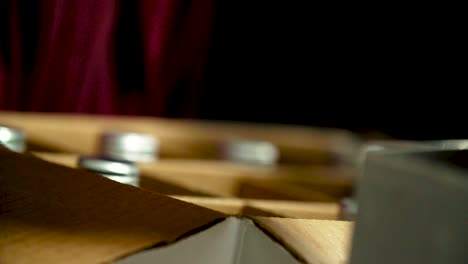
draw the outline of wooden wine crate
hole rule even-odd
[[[118,183],[92,173],[48,162],[28,154],[18,154],[0,148],[0,247],[0,263],[105,263],[124,260],[128,257],[150,250],[164,249],[184,242],[227,221],[226,214],[193,204],[169,197],[131,186]],[[263,239],[291,255],[291,263],[301,262],[314,263],[344,263],[348,257],[349,242],[353,226],[348,222],[310,219],[299,219],[264,217],[254,217],[250,218],[258,232],[263,233]],[[199,254],[189,255],[191,251],[179,251],[176,256],[187,256],[196,259]],[[201,249],[215,254],[210,244],[201,245]],[[236,230],[232,235],[238,235]]]

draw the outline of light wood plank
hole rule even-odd
[[[111,116],[46,113],[4,112],[0,113],[0,124],[14,126],[24,130],[33,146],[39,149],[88,154],[95,152],[99,135],[106,131],[128,131],[152,134],[161,141],[161,157],[180,158],[217,159],[219,145],[227,139],[237,137],[269,141],[279,147],[281,154],[281,161],[287,163],[325,163],[341,155],[349,155],[355,148],[355,138],[349,133],[343,130],[280,125],[243,123],[236,123],[167,119],[147,117]]]
[[[350,248],[353,225],[352,222],[305,219],[272,218],[266,217],[254,217],[255,222],[274,236],[293,252],[308,263],[319,264],[342,264],[347,262]]]
[[[339,216],[339,205],[335,203],[304,202],[272,200],[248,199],[230,198],[208,197],[186,196],[171,196],[174,198],[199,205],[205,207],[231,215],[256,216],[270,216],[290,218],[316,219],[337,220]]]
[[[170,160],[165,159],[154,162],[139,164],[142,174],[142,187],[155,191],[171,194],[187,195],[190,193],[170,193],[168,188],[163,188],[165,183],[181,187],[190,192],[214,196],[254,198],[261,199],[284,199],[333,202],[349,193],[351,189],[350,171],[345,168],[337,168],[321,166],[276,166],[272,167],[245,165],[220,161],[194,160]],[[38,152],[34,154],[46,160],[75,168],[78,156],[74,154],[52,153]],[[150,180],[157,181],[151,185],[147,184]]]

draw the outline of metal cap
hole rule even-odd
[[[278,162],[279,156],[279,151],[277,147],[270,142],[264,141],[249,140],[237,139],[231,139],[224,142],[221,155],[223,159],[226,159],[232,161],[266,165],[272,165]]]
[[[3,126],[0,126],[0,145],[3,145],[9,149],[16,152],[20,152],[20,153],[24,152],[26,148],[25,135],[21,130],[15,128]]]
[[[354,221],[356,217],[358,209],[358,205],[356,200],[353,198],[349,197],[347,198],[343,198],[340,202],[340,209],[339,216],[341,220]]]
[[[79,167],[99,174],[105,177],[116,181],[121,183],[133,185],[138,187],[139,177],[139,170],[135,163],[129,161],[117,160],[107,158],[90,156],[81,156],[78,162]]]
[[[99,146],[101,155],[115,159],[125,160],[137,162],[153,161],[157,158],[159,143],[157,139],[150,135],[145,134],[133,133],[108,132],[102,135]]]

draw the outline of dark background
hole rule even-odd
[[[339,3],[315,4],[308,1],[283,1],[279,3],[257,1],[241,2],[229,0],[216,0],[215,14],[203,83],[198,94],[193,96],[181,87],[167,102],[168,108],[164,115],[170,117],[187,117],[184,111],[188,102],[195,101],[192,118],[339,127],[361,132],[378,131],[400,138],[419,139],[467,138],[466,113],[468,97],[466,93],[466,47],[463,15],[456,14],[454,6],[446,12],[440,5],[420,4],[355,3],[349,4]],[[120,1],[123,11],[118,17],[116,35],[116,55],[117,74],[122,91],[144,88],[144,69],[138,5],[136,1]],[[24,54],[22,58],[26,74],[32,69],[35,55],[41,1],[18,1]],[[7,39],[11,33],[8,26],[11,1],[0,1],[0,39]],[[9,62],[7,41],[2,41],[0,47],[5,53],[4,61]],[[195,2],[186,1],[184,6],[188,8]]]
[[[466,138],[468,130],[465,125],[464,116],[467,106],[465,71],[461,65],[466,64],[463,50],[457,17],[423,6],[414,7],[381,5],[345,6],[338,4],[330,6],[289,3],[280,5],[257,3],[237,3],[233,1],[220,1],[217,10],[213,37],[209,55],[205,85],[200,107],[200,117],[210,119],[221,119],[341,127],[361,132],[380,131],[395,137],[418,139],[457,138]]]

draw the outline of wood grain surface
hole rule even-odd
[[[351,222],[307,219],[297,219],[262,217],[255,217],[254,220],[259,226],[269,232],[300,258],[308,263],[317,264],[342,264],[347,263],[350,248],[353,225]]]
[[[159,243],[171,242],[185,234],[219,219],[224,218],[224,214],[205,208],[130,186],[121,184],[93,174],[68,168],[41,160],[30,155],[21,155],[0,148],[0,264],[15,263],[103,263]]]
[[[199,205],[205,207],[231,215],[252,216],[269,216],[291,218],[316,219],[333,220],[337,220],[339,216],[339,205],[336,203],[330,203],[308,202],[272,200],[247,199],[231,198],[209,197],[186,196],[171,196],[174,198]]]
[[[260,199],[295,200],[334,202],[350,193],[352,188],[350,170],[345,168],[320,166],[293,166],[289,165],[269,166],[259,166],[245,165],[221,161],[195,160],[166,159],[153,162],[139,164],[141,175],[141,187],[154,191],[167,194],[254,198]],[[35,152],[34,155],[49,161],[72,167],[76,167],[78,155],[74,154]]]
[[[99,136],[106,131],[117,131],[147,133],[156,137],[161,141],[160,152],[161,157],[170,158],[219,159],[219,145],[231,138],[240,138],[269,141],[276,145],[280,149],[281,163],[293,163],[308,164],[327,163],[346,156],[353,152],[356,143],[355,138],[349,133],[343,130],[267,124],[237,123],[166,119],[149,117],[109,116],[45,113],[4,112],[0,113],[0,124],[17,127],[23,130],[27,133],[30,149],[90,154],[96,151]]]

